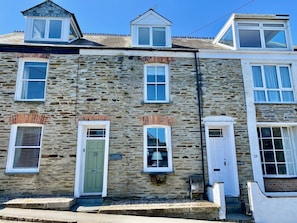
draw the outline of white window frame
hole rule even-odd
[[[150,173],[168,173],[173,172],[173,162],[171,140],[171,128],[170,126],[162,125],[147,125],[143,127],[143,140],[144,144],[143,151],[143,172]],[[147,132],[148,128],[164,128],[165,130],[166,144],[168,160],[168,167],[148,167],[148,163],[147,162],[148,157],[147,146],[148,148],[147,141]]]
[[[27,18],[27,25],[25,35],[25,40],[27,41],[31,41],[50,42],[68,42],[69,40],[70,20],[70,18],[50,17],[29,17],[31,18]],[[61,21],[61,38],[49,38],[50,21],[51,21],[54,20]],[[46,24],[45,25],[45,31],[44,38],[35,38],[33,37],[34,25],[34,21],[36,20],[44,20]]]
[[[32,174],[40,172],[39,171],[40,164],[42,149],[42,144],[43,132],[44,128],[43,125],[39,124],[15,124],[11,126],[10,138],[9,145],[7,161],[6,169],[6,173],[21,173],[19,174],[26,173],[32,173]],[[15,144],[16,140],[17,132],[18,127],[41,127],[40,149],[39,155],[38,166],[37,168],[13,168],[14,159],[15,151]]]
[[[292,150],[293,156],[290,156],[293,161],[290,162],[295,164],[294,169],[295,174],[269,174],[265,174],[265,173],[262,166],[262,169],[263,177],[272,178],[289,178],[296,177],[297,175],[297,142],[296,138],[297,134],[297,125],[288,125],[272,124],[268,125],[259,123],[258,125],[257,123],[257,130],[258,132],[258,128],[269,128],[271,129],[275,127],[281,129],[282,133],[281,140],[282,138],[283,145],[284,147],[284,139],[283,132],[282,128],[287,128],[289,137],[288,139],[291,147],[292,147]],[[286,154],[285,155],[284,153],[285,159],[286,169],[288,169],[288,161],[286,161]],[[261,152],[264,152],[265,150],[262,151],[260,145],[259,146],[259,150],[260,156],[262,156]],[[262,165],[266,162],[264,160],[260,160]],[[274,153],[276,158],[276,151],[277,150],[273,149],[273,153]],[[286,153],[287,149],[284,148],[283,151]],[[260,140],[259,136],[258,135],[258,144]],[[279,162],[275,162],[273,163],[277,163]],[[274,139],[274,137],[271,138]]]
[[[145,64],[144,67],[144,103],[169,103],[169,65],[167,64],[153,63],[151,64]],[[163,100],[148,100],[147,87],[148,83],[147,78],[147,68],[150,67],[157,67],[159,66],[164,67],[165,71],[165,99]],[[155,82],[156,84],[159,82]]]
[[[16,85],[15,100],[18,101],[45,101],[46,96],[47,80],[49,63],[48,60],[36,59],[32,59],[26,58],[28,59],[20,59],[19,62],[18,67],[18,72]],[[28,62],[34,62],[39,63],[39,62],[43,63],[47,63],[46,73],[45,75],[45,79],[37,79],[35,80],[43,81],[45,82],[44,91],[44,97],[39,99],[25,99],[21,98],[22,96],[22,92],[23,84],[22,86],[23,80],[24,71],[25,63]]]
[[[138,26],[137,29],[137,45],[141,47],[166,47],[167,45],[167,30],[165,26],[161,26],[155,25],[157,26]],[[153,44],[154,40],[153,29],[156,28],[164,28],[165,36],[165,44],[163,45],[155,45]],[[149,44],[145,45],[146,44],[139,44],[140,39],[139,30],[142,28],[149,29]]]
[[[235,22],[236,37],[237,41],[236,40],[237,49],[242,49],[249,50],[247,49],[260,50],[258,49],[267,50],[289,50],[293,47],[291,47],[291,42],[288,29],[287,27],[287,23],[283,22],[278,22],[258,21],[240,20]],[[239,30],[252,30],[259,31],[260,35],[260,41],[261,47],[241,47],[240,44],[240,39]],[[266,47],[264,32],[266,30],[268,30],[283,31],[285,35],[286,47],[276,47],[274,48]],[[265,25],[279,25],[283,27],[265,27]],[[254,24],[250,26],[241,26],[242,22],[243,23]]]
[[[257,103],[278,103],[287,104],[294,103],[296,102],[296,98],[294,85],[294,81],[292,75],[292,69],[291,65],[285,64],[270,64],[266,63],[262,64],[258,64],[252,63],[251,66],[251,73],[253,84],[253,92],[258,91],[264,91],[265,93],[265,101],[256,101],[255,98],[255,94],[254,97],[254,102]],[[265,77],[264,66],[274,66],[276,69],[277,78],[278,88],[272,89],[267,88],[266,85]],[[289,72],[289,76],[291,84],[291,88],[284,88],[281,86],[280,67],[287,67]],[[252,68],[255,66],[256,67],[261,67],[261,71],[262,77],[263,87],[255,87],[254,85],[253,72]],[[267,92],[273,90],[274,90],[279,92],[280,96],[280,101],[269,101]],[[286,91],[291,91],[293,95],[293,101],[283,101],[282,92]]]

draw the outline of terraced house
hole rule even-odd
[[[171,21],[151,9],[131,21],[131,36],[119,35],[83,34],[74,15],[51,1],[45,1],[40,4],[22,12],[26,20],[25,32],[16,32],[0,36],[0,77],[1,121],[0,191],[1,195],[28,196],[57,196],[64,195],[77,197],[94,196],[129,198],[133,197],[185,199],[191,195],[191,179],[196,180],[196,191],[204,198],[218,203],[221,207],[220,218],[225,219],[228,197],[235,197],[244,213],[252,214],[257,223],[286,216],[289,223],[297,217],[292,209],[297,202],[296,90],[297,58],[292,43],[288,15],[259,15],[233,14],[215,39],[171,37]]]

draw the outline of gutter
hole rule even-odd
[[[199,53],[199,51],[193,51],[195,60],[196,81],[197,83],[197,91],[198,109],[199,125],[200,141],[201,155],[201,159],[203,182],[203,193],[204,199],[206,196],[205,175],[205,170],[204,163],[205,165],[204,156],[203,143],[202,118],[203,114],[202,113],[202,98],[201,79],[201,73],[199,72],[200,68],[200,62],[198,65],[199,58],[197,58],[197,53]]]

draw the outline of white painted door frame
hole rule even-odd
[[[74,197],[79,197],[83,195],[85,195],[83,192],[84,175],[85,159],[86,135],[87,129],[90,128],[103,128],[106,130],[105,135],[105,144],[104,163],[103,184],[102,197],[108,196],[107,195],[107,186],[108,168],[109,146],[109,137],[110,125],[110,121],[79,121],[78,124],[77,148],[76,157],[76,165],[75,180]]]
[[[209,184],[212,185],[216,182],[213,172],[214,167],[213,166],[211,156],[212,152],[210,146],[209,130],[213,127],[220,127],[224,128],[227,132],[228,142],[228,148],[229,150],[227,154],[228,154],[229,168],[231,181],[230,186],[231,184],[231,192],[228,196],[239,196],[239,184],[237,166],[236,149],[235,145],[234,128],[234,123],[235,123],[233,118],[226,116],[210,116],[203,119],[205,127],[206,142],[207,158],[208,164]]]

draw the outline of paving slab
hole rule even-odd
[[[209,221],[197,220],[174,218],[152,217],[131,216],[125,215],[96,214],[90,213],[81,213],[66,211],[40,210],[13,208],[5,208],[0,210],[0,219],[11,221],[17,221],[21,219],[26,222],[32,222],[55,223],[140,223],[138,222],[145,223],[206,223],[221,222],[219,221]]]
[[[76,198],[56,197],[54,198],[23,198],[13,199],[3,203],[4,207],[18,208],[31,209],[35,209],[56,210],[70,210],[71,208],[75,203]]]

